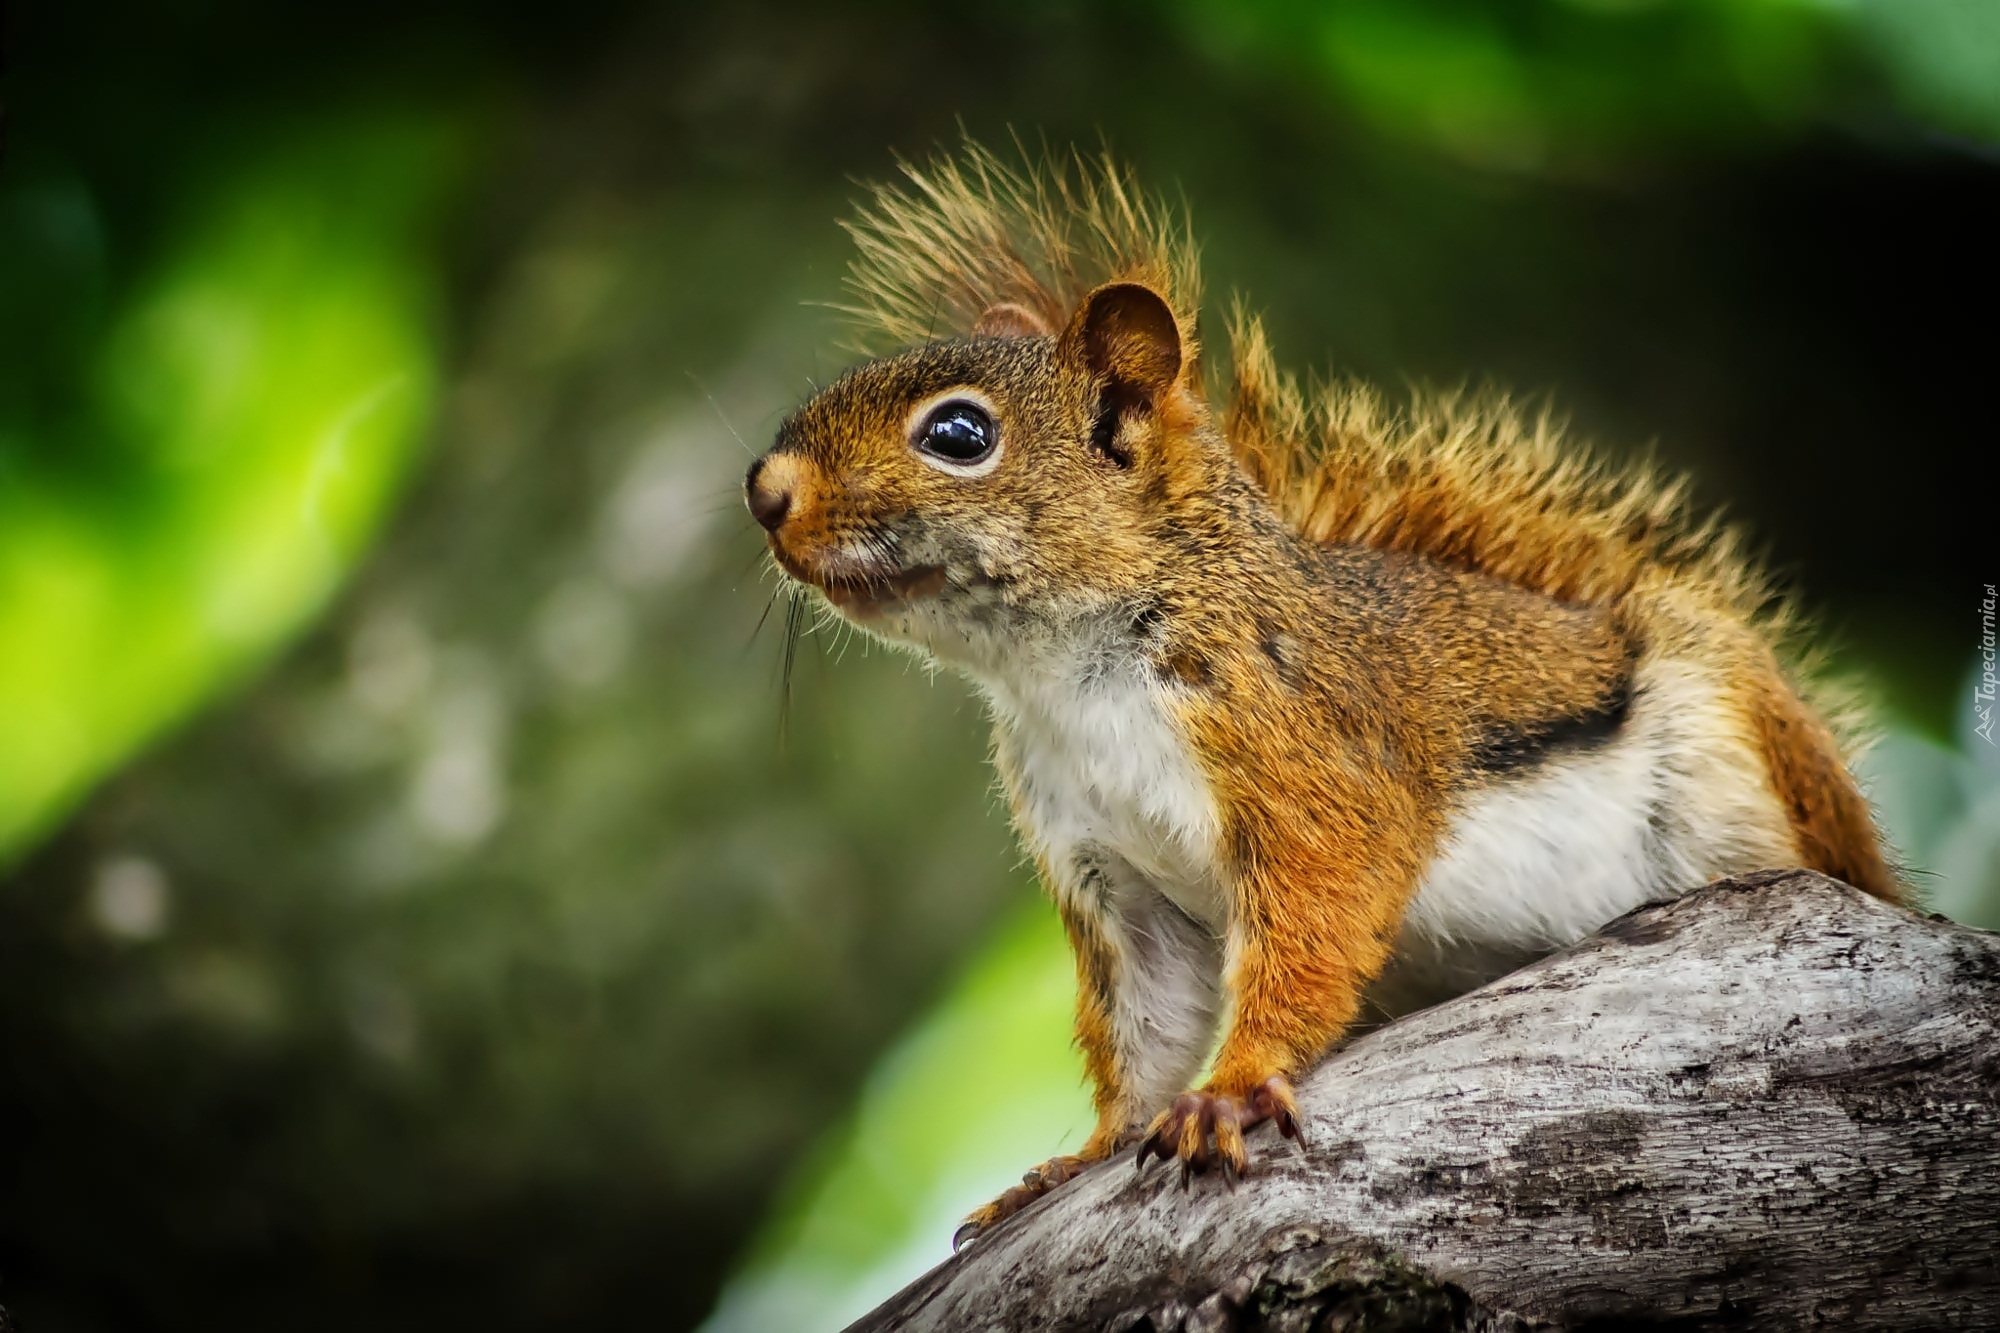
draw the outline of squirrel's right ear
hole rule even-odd
[[[1080,360],[1092,373],[1103,377],[1117,387],[1154,402],[1171,390],[1182,369],[1183,349],[1178,322],[1166,300],[1149,286],[1133,282],[1113,282],[1092,291],[1073,316],[1060,344],[1064,353]]]

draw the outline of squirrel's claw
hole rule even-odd
[[[1148,1127],[1137,1154],[1137,1168],[1142,1171],[1152,1155],[1156,1155],[1164,1162],[1178,1157],[1184,1158],[1189,1154],[1188,1136],[1198,1115],[1202,1094],[1190,1092],[1183,1094],[1166,1110],[1157,1115]]]
[[[1243,1133],[1243,1125],[1234,1117],[1217,1117],[1214,1127],[1216,1151],[1224,1167],[1224,1180],[1231,1181],[1249,1176],[1249,1161]]]
[[[1303,1149],[1306,1144],[1294,1094],[1289,1081],[1280,1075],[1274,1075],[1256,1087],[1250,1097],[1250,1105],[1255,1117],[1254,1124],[1269,1119],[1275,1121],[1281,1135],[1293,1140]]]
[[[969,1214],[953,1234],[952,1247],[955,1252],[974,1240],[992,1226],[1024,1208],[1042,1195],[1075,1178],[1092,1159],[1077,1155],[1055,1157],[1033,1168],[1023,1175],[1021,1183],[1008,1189],[991,1202]]]
[[[1243,1098],[1210,1090],[1185,1092],[1153,1120],[1137,1150],[1135,1168],[1141,1172],[1154,1155],[1165,1161],[1179,1158],[1181,1165],[1180,1182],[1185,1189],[1193,1176],[1218,1163],[1226,1183],[1250,1176],[1250,1161],[1243,1133],[1268,1119],[1276,1122],[1280,1133],[1304,1145],[1303,1135],[1290,1083],[1281,1076],[1273,1075]]]

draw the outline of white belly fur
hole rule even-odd
[[[1470,796],[1454,811],[1404,920],[1394,964],[1368,996],[1373,1017],[1403,1012],[1469,988],[1586,935],[1631,908],[1729,873],[1791,862],[1796,856],[1756,754],[1702,672],[1674,661],[1651,661],[1637,672],[1632,714],[1611,742],[1500,780]],[[1077,906],[1121,916],[1144,931],[1153,889],[1217,942],[1226,933],[1228,896],[1218,852],[1219,815],[1204,776],[1173,722],[1170,692],[1137,662],[1077,659],[1072,669],[984,681],[1013,776],[1021,833],[1052,872],[1058,897],[1083,893],[1074,869],[1080,855],[1109,852],[1111,902]],[[1146,1010],[1180,1001],[1209,1016],[1214,980],[1167,968],[1146,979]]]
[[[1051,890],[1069,909],[1095,921],[1106,946],[1117,956],[1119,982],[1109,1015],[1112,1041],[1124,1078],[1127,1117],[1145,1117],[1194,1081],[1212,1043],[1222,1002],[1223,937],[1227,926],[1227,901],[1217,854],[1219,819],[1208,785],[1171,717],[1171,696],[1137,660],[1084,660],[1035,678],[984,681],[997,720],[996,741],[1012,784],[1016,817],[1024,838],[1049,871]]]
[[[1187,915],[1219,934],[1225,926],[1226,904],[1216,853],[1219,819],[1207,782],[1172,721],[1167,688],[1149,679],[1137,663],[1036,682],[987,683],[987,691],[1000,725],[1001,742],[1011,756],[1023,834],[1061,879],[1064,867],[1081,851],[1098,847],[1119,857]]]
[[[1554,948],[1574,942],[1645,901],[1676,894],[1725,874],[1792,862],[1785,820],[1766,784],[1760,759],[1702,675],[1681,663],[1654,661],[1639,670],[1632,713],[1616,738],[1601,746],[1482,789],[1459,806],[1405,916],[1396,962],[1370,994],[1375,1014],[1396,1014],[1476,985]]]

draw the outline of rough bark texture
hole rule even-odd
[[[1077,1179],[917,1281],[854,1326],[856,1330],[1011,1329],[1171,1330],[1676,1326],[2000,1327],[2000,937],[1892,907],[1812,872],[1774,872],[1726,882],[1624,916],[1593,938],[1452,1002],[1387,1025],[1328,1059],[1300,1088],[1309,1145],[1303,1152],[1265,1127],[1251,1134],[1255,1176],[1232,1191],[1211,1174],[1182,1192],[1177,1169],[1134,1170],[1129,1152]]]

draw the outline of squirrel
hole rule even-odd
[[[1260,322],[1239,303],[1230,319],[1228,391],[1212,402],[1196,336],[1200,271],[1186,215],[1147,195],[1110,156],[1011,164],[971,143],[874,189],[846,227],[858,246],[848,283],[865,350],[903,348],[845,372],[788,417],[746,478],[747,504],[781,570],[864,631],[967,674],[990,707],[995,762],[1017,827],[1057,908],[1077,964],[1076,1038],[1094,1094],[1097,1124],[1077,1153],[1053,1158],[965,1221],[954,1247],[1127,1145],[1193,1172],[1248,1173],[1245,1131],[1266,1121],[1301,1141],[1293,1083],[1365,1016],[1385,1017],[1460,992],[1585,935],[1639,904],[1758,867],[1810,866],[1892,902],[1904,896],[1847,761],[1847,723],[1795,651],[1796,620],[1731,528],[1691,516],[1683,485],[1651,468],[1612,467],[1494,393],[1418,393],[1399,411],[1358,383],[1307,388],[1278,371]]]

